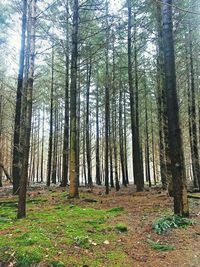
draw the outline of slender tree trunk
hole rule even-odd
[[[67,45],[66,58],[66,63],[65,72],[66,70],[65,79],[65,115],[64,132],[63,143],[63,147],[62,174],[62,180],[61,185],[62,187],[66,187],[68,183],[69,155],[69,53],[69,46],[68,44],[69,40],[68,40],[67,41]],[[67,23],[67,38],[68,39],[68,22]],[[67,15],[68,13],[68,8],[67,9]],[[67,7],[68,7],[68,3],[67,2]]]
[[[70,179],[69,196],[73,198],[77,197],[79,196],[78,189],[78,182],[76,170],[77,170],[76,153],[77,149],[76,148],[76,140],[77,142],[76,135],[76,107],[77,85],[77,69],[78,47],[78,27],[79,11],[78,13],[79,7],[78,0],[74,0],[73,5],[73,12],[72,45],[71,67],[71,74],[70,95],[70,148],[70,169],[69,171],[70,175]]]
[[[31,125],[32,111],[32,100],[33,86],[34,72],[35,50],[35,34],[36,12],[36,0],[32,0],[31,5],[31,23],[30,46],[30,55],[29,70],[27,84],[27,89],[26,94],[24,100],[24,105],[26,106],[26,110],[25,119],[22,123],[22,135],[21,139],[22,149],[22,164],[20,182],[19,198],[17,218],[22,218],[26,216],[26,192],[27,188],[28,166],[29,157],[30,143]]]
[[[152,147],[152,158],[153,172],[153,176],[154,184],[155,186],[157,182],[156,181],[156,169],[155,164],[156,166],[155,157],[155,143],[154,141],[155,137],[154,132],[153,117],[152,102],[151,104],[151,131]]]
[[[51,182],[52,164],[52,159],[53,141],[53,108],[54,102],[53,104],[54,86],[54,52],[52,47],[52,55],[51,78],[51,87],[50,104],[50,117],[49,128],[50,126],[49,135],[49,142],[48,153],[47,170],[47,186],[49,187]]]
[[[120,89],[119,106],[119,136],[120,153],[121,166],[122,176],[122,184],[125,186],[127,186],[126,181],[125,168],[124,151],[123,136],[123,132],[122,115],[122,91],[121,86],[120,84]]]
[[[124,152],[125,168],[126,184],[129,184],[128,166],[127,148],[127,126],[126,111],[126,95],[124,91]]]
[[[80,111],[81,113],[81,106],[80,108],[81,102],[81,80],[80,59],[78,65],[79,65],[78,69],[77,84],[78,82],[77,91],[77,104],[76,128],[76,167],[77,181],[79,187],[80,181],[80,139],[81,127],[80,129],[81,123],[81,117]]]
[[[97,85],[96,92],[96,183],[97,185],[101,185],[101,180],[100,176],[101,178],[100,171],[100,157],[99,152],[100,154],[99,136],[99,89]]]
[[[58,112],[56,107],[54,109],[54,126],[53,143],[53,152],[52,169],[52,183],[55,184],[56,184],[57,180],[57,157],[58,141],[58,132],[57,125],[58,123],[57,119],[58,115],[57,117]],[[58,103],[56,103],[56,105],[57,107]],[[55,90],[55,94],[56,96],[56,92]]]
[[[138,134],[139,129],[135,129],[138,128],[136,111],[138,103],[134,103],[137,99],[134,95],[133,81],[132,66],[132,30],[131,32],[132,26],[132,14],[131,1],[127,0],[128,8],[128,69],[129,89],[130,96],[131,116],[131,121],[132,139],[132,143],[133,163],[133,169],[135,184],[136,182],[137,191],[143,191],[143,178],[141,165],[140,148],[140,142]]]
[[[43,115],[42,120],[42,140],[41,155],[41,164],[40,162],[41,168],[40,177],[42,184],[44,180],[43,174],[45,172],[43,171],[44,167],[44,129],[45,113],[45,109],[43,104],[43,111],[42,115],[43,113],[42,117]]]
[[[92,69],[91,60],[91,54],[90,57],[87,61],[87,84],[86,101],[86,150],[87,164],[88,184],[91,188],[92,184],[91,169],[91,154],[90,137],[90,119],[89,121],[90,113],[89,107],[90,101],[90,92],[91,74]],[[91,52],[91,47],[89,49]]]
[[[165,67],[166,92],[167,98],[167,110],[168,120],[169,142],[169,148],[172,168],[172,172],[174,195],[174,213],[180,215],[187,216],[189,215],[189,211],[187,195],[186,182],[184,162],[183,148],[182,143],[182,136],[180,127],[178,102],[176,86],[176,73],[175,64],[174,45],[173,34],[172,11],[172,0],[163,0],[163,35]]]
[[[40,160],[40,111],[38,108],[38,117],[37,132],[37,166],[36,170],[37,184],[39,181],[39,176]]]
[[[19,69],[18,76],[17,89],[16,102],[15,113],[14,130],[13,151],[12,167],[13,185],[13,194],[18,194],[19,192],[20,171],[20,159],[19,152],[20,132],[20,128],[21,108],[22,97],[23,85],[24,66],[25,52],[25,41],[26,37],[27,17],[27,0],[23,0],[23,12],[22,16],[21,37],[21,45],[20,54]]]
[[[191,95],[190,93],[191,100],[190,113],[191,127],[191,131],[192,137],[191,135],[192,145],[192,158],[193,172],[194,186],[200,190],[200,171],[199,158],[199,154],[197,136],[197,128],[196,121],[197,123],[196,116],[196,104],[195,97],[196,99],[195,90],[194,70],[193,55],[193,47],[192,36],[191,21],[189,24],[189,51],[190,71],[190,83]]]
[[[117,138],[118,134],[117,136],[117,114],[116,110],[117,110],[116,104],[117,106],[116,99],[117,98],[113,97],[114,101],[114,112],[113,129],[113,134],[114,150],[113,148],[114,152],[114,157],[115,173],[115,181],[116,191],[119,191],[120,189],[119,181],[118,168],[118,159]]]
[[[167,121],[166,110],[165,89],[164,64],[164,60],[163,33],[163,29],[162,20],[161,7],[160,3],[157,3],[157,11],[156,16],[157,20],[158,40],[158,52],[157,67],[158,65],[157,74],[157,91],[158,99],[157,97],[158,111],[159,135],[159,150],[160,172],[161,180],[162,184],[162,188],[167,191],[167,187],[169,180],[168,173],[167,169],[168,167],[167,163],[169,156],[167,152],[168,150],[168,138]]]
[[[106,0],[106,64],[106,71],[105,76],[106,74],[105,80],[106,78],[105,91],[105,156],[104,160],[105,164],[105,180],[106,194],[109,194],[109,69],[108,64],[109,64],[108,60],[109,46],[109,36],[108,17],[108,0]]]
[[[145,160],[146,164],[146,180],[148,181],[149,185],[150,188],[151,186],[151,182],[150,167],[150,163],[149,156],[150,158],[149,147],[149,136],[148,121],[147,104],[147,96],[148,98],[147,94],[146,81],[145,84],[145,132],[146,140],[145,144],[146,158]]]

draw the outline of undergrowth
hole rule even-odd
[[[194,225],[194,221],[191,220],[187,218],[182,217],[175,215],[171,216],[165,216],[155,221],[154,225],[153,223],[153,228],[157,234],[161,234],[166,232],[168,229],[175,228],[184,228],[189,226]]]
[[[166,251],[170,251],[175,249],[175,246],[167,244],[163,244],[150,240],[148,240],[148,242],[151,248],[155,250]]]

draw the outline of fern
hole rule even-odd
[[[153,223],[153,228],[157,234],[161,234],[167,231],[168,229],[173,228],[180,228],[180,227],[184,228],[189,226],[194,225],[194,221],[191,220],[186,218],[181,217],[181,216],[174,215],[172,216],[164,217],[155,221],[154,225]]]

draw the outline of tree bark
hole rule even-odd
[[[73,5],[73,16],[72,37],[72,46],[71,67],[71,74],[70,95],[70,148],[70,171],[69,169],[70,178],[69,197],[74,198],[78,197],[79,196],[78,189],[78,182],[76,170],[77,165],[76,148],[76,114],[76,107],[77,85],[77,69],[78,47],[78,27],[79,11],[79,7],[78,0],[74,0]]]
[[[27,84],[27,88],[23,103],[26,107],[26,113],[24,114],[25,118],[22,122],[22,135],[20,144],[22,144],[22,164],[20,181],[19,198],[17,217],[18,218],[22,218],[26,216],[26,194],[27,188],[28,166],[29,157],[30,143],[31,125],[32,111],[32,102],[33,86],[34,72],[35,50],[35,34],[36,12],[36,0],[32,0],[31,5],[31,23],[30,46],[30,57],[28,77]]]
[[[131,1],[127,0],[128,8],[128,70],[129,90],[130,97],[131,117],[131,121],[132,141],[133,165],[133,169],[135,184],[136,182],[137,191],[143,191],[143,178],[141,166],[140,147],[140,142],[138,134],[139,129],[136,129],[136,127],[140,126],[136,123],[138,122],[136,114],[136,109],[138,104],[136,102],[137,98],[135,98],[134,93],[133,81],[132,66],[132,30],[131,32],[132,26],[132,12]]]
[[[52,165],[52,159],[53,141],[53,108],[54,103],[53,99],[54,93],[54,52],[52,47],[52,57],[51,74],[51,86],[50,103],[50,115],[49,128],[50,126],[49,133],[49,142],[48,153],[47,170],[47,186],[49,187],[51,183]]]
[[[163,6],[163,34],[165,69],[166,92],[167,98],[167,110],[168,120],[169,142],[169,148],[171,161],[174,195],[174,213],[180,215],[185,216],[189,216],[189,211],[187,193],[184,160],[182,141],[182,136],[180,126],[179,114],[179,110],[176,86],[176,73],[175,64],[174,45],[173,34],[172,11],[172,0],[162,0]]]
[[[13,183],[13,194],[18,194],[19,192],[20,171],[20,159],[19,152],[20,132],[20,128],[21,108],[22,97],[23,85],[24,66],[25,52],[25,42],[26,36],[27,16],[27,0],[23,0],[23,12],[22,16],[21,37],[21,44],[20,55],[19,66],[18,79],[17,86],[16,105],[15,109],[14,130],[13,151],[12,167]]]

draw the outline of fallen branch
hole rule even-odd
[[[188,198],[200,199],[200,194],[196,195],[197,194],[188,194]]]

